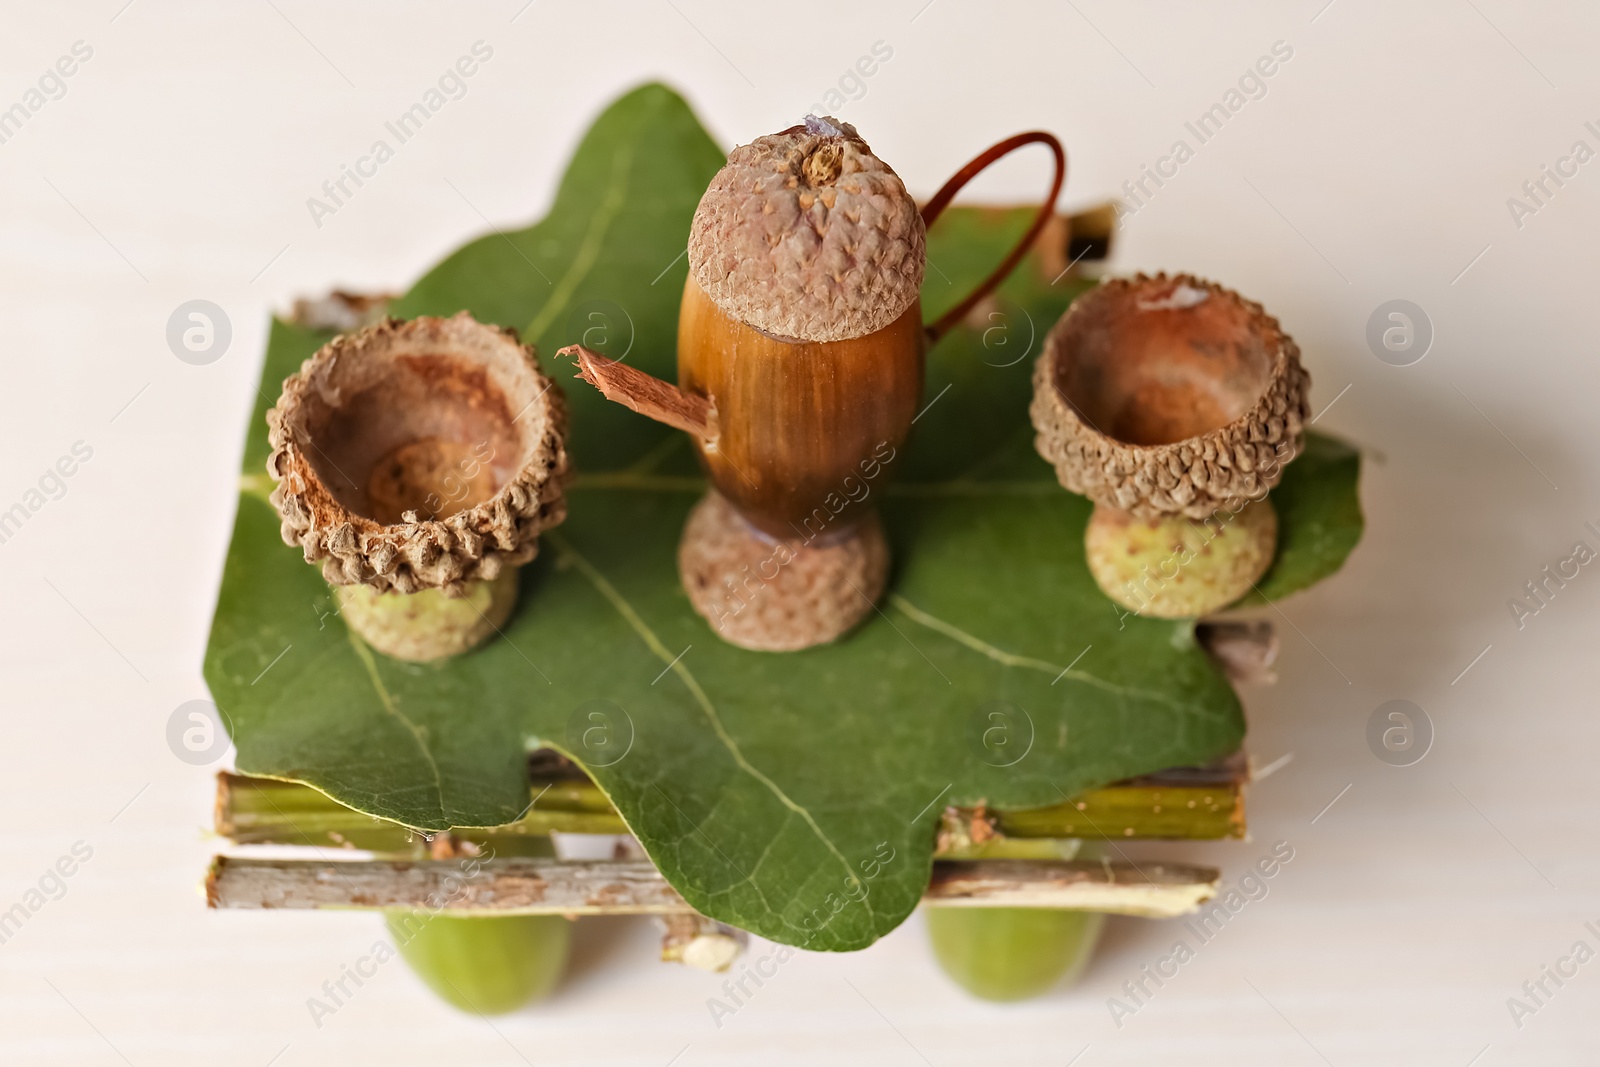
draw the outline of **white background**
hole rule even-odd
[[[1594,408],[1600,162],[1591,162],[1518,228],[1506,201],[1600,122],[1600,16],[1592,5],[1491,0],[1323,0],[1214,4],[825,2],[754,15],[756,5],[693,0],[364,4],[102,0],[93,4],[7,5],[0,19],[0,106],[8,106],[79,39],[94,56],[0,153],[0,507],[10,506],[79,439],[94,456],[0,551],[1,777],[0,908],[9,907],[78,839],[95,850],[69,888],[0,949],[0,1062],[24,1064],[606,1063],[660,1066],[765,1062],[1115,1064],[1561,1064],[1597,1061],[1600,962],[1591,962],[1519,1029],[1505,1002],[1600,920],[1594,775],[1600,576],[1589,566],[1519,631],[1506,602],[1600,520]],[[207,913],[196,891],[207,857],[211,771],[175,760],[163,737],[171,710],[206,693],[198,670],[237,494],[238,460],[271,312],[331,285],[399,289],[466,237],[540,216],[576,139],[610,98],[652,77],[681,89],[724,145],[790,125],[881,39],[894,55],[841,109],[921,197],[990,140],[1035,125],[1057,131],[1070,150],[1069,208],[1113,196],[1280,39],[1294,57],[1119,233],[1113,269],[1190,269],[1262,301],[1302,343],[1325,427],[1364,446],[1367,537],[1338,579],[1284,604],[1282,683],[1245,694],[1257,762],[1295,757],[1251,792],[1252,842],[1142,850],[1205,858],[1234,875],[1282,839],[1296,857],[1228,928],[1119,1029],[1105,1003],[1179,935],[1174,925],[1117,919],[1081,985],[1017,1007],[967,1000],[932,965],[919,919],[857,956],[797,958],[719,1030],[704,1004],[721,979],[657,963],[647,923],[584,924],[576,973],[553,1001],[489,1025],[440,1005],[396,962],[318,1030],[305,1001],[382,934],[370,914]],[[451,105],[319,230],[305,200],[479,38],[495,55]],[[1421,304],[1438,334],[1425,360],[1400,369],[1376,360],[1363,336],[1372,310],[1394,297]],[[1426,708],[1438,736],[1422,763],[1393,769],[1366,748],[1367,716],[1394,697]],[[232,348],[212,366],[186,366],[165,345],[167,315],[191,298],[215,300],[232,318]],[[1025,152],[973,187],[973,196],[1021,201],[1040,186],[1041,160]]]

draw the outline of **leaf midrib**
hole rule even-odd
[[[1064,668],[1046,661],[1005,651],[960,628],[917,607],[899,593],[890,593],[888,602],[915,623],[942,634],[1006,666],[1036,670],[1051,674],[1059,680],[1065,678],[1098,687],[1117,696],[1141,699],[1163,704],[1182,714],[1198,714],[1200,709],[1173,700],[1164,694],[1116,683],[1085,671]]]
[[[437,808],[439,812],[439,822],[445,823],[449,821],[445,806],[444,787],[440,770],[426,738],[425,731],[400,711],[381,679],[376,662],[371,651],[352,628],[346,627],[347,637],[364,667],[381,705],[388,714],[398,720],[407,730],[414,740],[433,777]]]

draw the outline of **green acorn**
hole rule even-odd
[[[1088,567],[1100,588],[1114,601],[1141,616],[1176,619],[1202,617],[1224,608],[1249,592],[1270,566],[1275,556],[1278,526],[1275,511],[1267,498],[1246,504],[1237,512],[1220,511],[1202,523],[1180,516],[1140,519],[1117,509],[1097,504],[1084,535]]]
[[[990,1001],[1016,1001],[1039,996],[1061,982],[1075,980],[1088,963],[1100,933],[1104,914],[1066,909],[1027,908],[933,907],[926,909],[926,921],[934,953],[944,972],[972,995]]]
[[[480,1015],[505,1014],[550,994],[558,984],[567,964],[572,923],[557,915],[479,917],[392,911],[385,913],[388,929],[406,963],[438,996],[460,1010]]]

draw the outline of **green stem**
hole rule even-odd
[[[1051,807],[994,811],[997,831],[1009,838],[1170,839],[1208,840],[1244,837],[1244,805],[1240,782],[1195,785],[1137,781],[1102,787]]]
[[[423,836],[401,825],[358,812],[337,802],[316,789],[301,784],[221,772],[218,777],[215,817],[216,833],[239,844],[277,844],[364,849],[383,853],[410,852],[425,848]],[[521,838],[547,835],[552,831],[603,834],[626,833],[625,824],[601,791],[586,779],[558,779],[534,783],[534,804],[519,821],[498,828],[454,830],[456,837],[482,845],[494,845],[502,855]]]
[[[989,810],[986,814],[1001,837],[1016,839],[1097,838],[1206,840],[1243,837],[1244,809],[1240,775],[1221,772],[1203,777],[1155,777],[1124,782],[1083,793],[1074,800],[1040,808]],[[416,851],[425,845],[419,835],[401,825],[360,813],[303,784],[225,773],[219,774],[215,818],[217,833],[239,844],[282,844],[364,849],[387,853]],[[554,831],[605,834],[626,833],[626,826],[602,791],[586,778],[535,776],[532,785],[533,804],[520,820],[501,827],[455,830],[456,836],[510,855],[517,840]],[[975,813],[963,810],[961,818],[971,818]]]

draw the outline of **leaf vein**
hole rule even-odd
[[[1135,697],[1163,704],[1185,714],[1199,714],[1198,709],[1174,700],[1162,693],[1114,683],[1082,670],[1067,668],[1042,660],[1007,652],[915,606],[904,597],[896,593],[888,597],[889,603],[913,621],[948,637],[1006,666],[1036,670],[1097,687],[1121,697]]]
[[[597,261],[609,229],[627,203],[628,181],[634,153],[634,140],[628,137],[614,153],[611,181],[592,218],[571,264],[553,290],[550,297],[524,333],[526,339],[534,343],[564,309],[579,286]]]
[[[347,629],[347,636],[357,655],[363,664],[380,702],[387,713],[400,721],[413,737],[420,752],[430,769],[434,780],[434,789],[441,821],[448,819],[445,809],[442,777],[436,761],[426,741],[425,732],[399,709],[381,679],[371,651],[356,635],[353,630]]]
[[[563,556],[572,562],[623,617],[648,646],[684,683],[696,700],[719,740],[727,750],[738,767],[762,785],[786,808],[801,818],[819,842],[841,863],[848,880],[855,877],[849,861],[825,833],[808,810],[788,796],[780,786],[745,757],[734,738],[729,734],[709,697],[681,659],[675,657],[629,602],[599,570],[558,533],[544,534]],[[876,913],[868,904],[867,911],[876,919]],[[752,886],[760,896],[760,889],[751,881]]]

